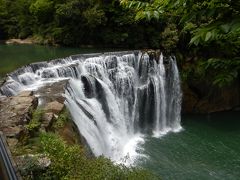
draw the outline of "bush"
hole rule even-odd
[[[51,164],[48,170],[43,174],[43,178],[56,179],[90,179],[88,180],[94,179],[98,180],[107,179],[140,179],[152,179],[156,178],[145,170],[134,168],[128,168],[123,165],[115,165],[108,159],[103,157],[93,158],[88,158],[85,153],[83,149],[78,145],[71,145],[73,146],[68,145],[59,137],[55,134],[47,133],[41,134],[41,139],[40,141],[43,149],[43,153],[45,153],[51,160]]]
[[[63,128],[66,123],[70,121],[70,114],[67,110],[66,107],[63,112],[59,115],[55,122],[54,121],[53,128],[56,129]]]

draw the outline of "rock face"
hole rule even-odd
[[[183,87],[183,97],[182,112],[185,113],[210,113],[224,111],[233,110],[237,110],[237,109],[240,105],[240,86],[238,82],[236,82],[230,86],[222,88],[213,87],[207,86],[203,84],[184,84]]]
[[[37,98],[32,95],[32,92],[23,92],[16,96],[15,96],[7,98],[1,98],[0,101],[0,130],[3,131],[6,136],[17,136],[18,134],[21,130],[23,125],[30,119],[29,114],[29,113],[32,107],[33,109],[37,107]]]
[[[64,93],[64,88],[67,82],[66,80],[50,84],[41,88],[35,92],[30,91],[26,91],[22,92],[16,96],[8,97],[0,96],[0,131],[4,131],[3,132],[7,138],[13,138],[10,140],[8,140],[10,144],[16,144],[16,140],[20,138],[21,133],[24,131],[24,127],[30,120],[32,111],[39,107],[43,109],[44,113],[41,127],[47,130],[59,113],[63,110],[64,106],[64,102],[65,98],[61,95]]]
[[[39,106],[44,106],[48,103],[51,102],[56,101],[62,104],[64,103],[65,99],[63,96],[63,95],[65,91],[64,89],[68,81],[66,80],[62,80],[64,81],[61,81],[49,84],[37,90],[34,94],[38,97],[39,101]]]
[[[59,113],[61,113],[64,107],[64,103],[65,99],[63,96],[65,90],[64,89],[67,83],[67,80],[63,80],[63,81],[56,82],[52,84],[49,84],[39,89],[35,92],[34,93],[38,98],[39,102],[38,106],[44,110],[41,126],[42,131],[48,131],[52,125]]]
[[[36,97],[34,97],[32,92],[27,91],[21,93],[17,96],[9,97],[4,97],[0,98],[0,129],[8,139],[7,141],[8,141],[10,145],[14,145],[17,143],[17,139],[21,136],[21,134],[24,130],[24,126],[30,119],[30,114],[31,110],[36,108],[38,103],[38,101]]]
[[[44,111],[47,113],[51,113],[58,114],[63,110],[64,106],[64,105],[56,101],[54,101],[49,103],[45,106]]]

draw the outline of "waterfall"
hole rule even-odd
[[[17,70],[9,75],[6,81],[0,89],[1,94],[9,96],[14,95],[24,90],[35,90],[44,85],[67,79],[69,80],[64,95],[66,99],[65,103],[71,114],[81,134],[85,139],[94,154],[97,156],[103,155],[118,163],[132,164],[141,154],[138,145],[144,142],[144,135],[148,134],[158,138],[170,131],[176,132],[181,129],[180,121],[181,103],[182,96],[179,75],[175,57],[170,57],[166,58],[161,54],[159,59],[151,59],[147,54],[136,51],[134,52],[128,52],[97,54],[71,56],[71,57],[52,61],[32,64]]]

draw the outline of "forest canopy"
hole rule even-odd
[[[189,0],[179,0],[175,1],[171,0],[134,1],[125,0],[121,0],[122,5],[135,11],[135,21],[150,21],[155,18],[159,22],[165,22],[167,25],[164,30],[175,32],[177,37],[176,47],[185,58],[193,61],[193,68],[187,66],[184,72],[194,74],[199,77],[206,78],[205,74],[208,73],[207,77],[212,80],[215,85],[223,86],[231,83],[238,78],[240,69],[240,5],[237,1],[213,0],[201,0],[197,1]],[[186,64],[186,60],[182,63]]]
[[[45,43],[54,44],[58,44],[68,46],[73,46],[88,45],[114,47],[145,48],[149,47],[158,48],[160,42],[159,39],[159,33],[162,29],[161,25],[151,22],[143,22],[139,23],[135,22],[133,11],[120,6],[120,2],[117,0],[68,0],[6,0],[0,0],[0,39],[7,38],[19,38],[23,39],[29,37],[33,37]]]

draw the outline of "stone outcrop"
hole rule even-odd
[[[0,98],[0,131],[2,131],[7,138],[7,141],[10,147],[11,148],[12,148],[17,145],[18,141],[24,133],[25,128],[24,126],[30,121],[31,115],[31,111],[37,107],[38,102],[37,97],[33,96],[33,92],[27,91],[21,93],[17,96],[9,97],[4,97]]]
[[[46,105],[44,108],[44,112],[49,113],[59,114],[63,109],[64,107],[64,105],[56,101],[52,101],[54,102],[51,102],[47,104]]]
[[[230,86],[222,88],[213,87],[202,84],[184,84],[182,88],[183,90],[183,95],[182,112],[185,113],[208,113],[219,112],[223,111],[236,110],[239,108],[240,104],[240,86],[238,82],[236,82]]]
[[[42,154],[28,154],[24,155],[15,157],[15,161],[19,170],[22,173],[20,174],[24,174],[28,171],[41,171],[49,167],[51,163],[51,161],[46,155]],[[35,179],[32,175],[31,178],[31,179]]]
[[[42,119],[41,125],[41,129],[47,132],[52,125],[54,121],[62,111],[64,107],[64,98],[62,95],[64,92],[64,88],[67,81],[61,81],[63,82],[58,82],[39,89],[38,91],[34,92],[30,91],[26,91],[22,92],[16,96],[8,97],[3,97],[5,96],[0,97],[0,131],[2,131],[7,138],[8,143],[11,148],[17,145],[18,141],[22,137],[26,130],[26,126],[31,119],[32,113],[37,107],[41,107],[44,113]],[[41,104],[38,102],[41,101]]]
[[[62,80],[64,81],[54,82],[56,83],[47,84],[46,86],[42,87],[35,92],[34,94],[38,97],[39,101],[39,107],[44,106],[48,103],[51,102],[56,101],[63,104],[65,100],[65,97],[64,99],[63,95],[65,91],[65,87],[68,81],[66,80]]]
[[[64,89],[67,83],[67,80],[62,80],[64,81],[61,81],[49,84],[43,87],[42,87],[35,92],[34,93],[38,98],[39,102],[38,106],[43,109],[44,112],[41,125],[41,130],[44,131],[48,131],[52,125],[54,121],[58,116],[59,112],[60,114],[64,108],[64,103],[65,99],[63,96],[65,90]]]
[[[34,97],[32,92],[23,92],[18,95],[19,96],[8,97],[4,97],[0,99],[0,130],[4,133],[6,137],[15,138],[17,138],[23,130],[23,126],[30,120],[30,114],[31,110],[37,107],[38,101],[37,103],[37,99],[35,96]]]

